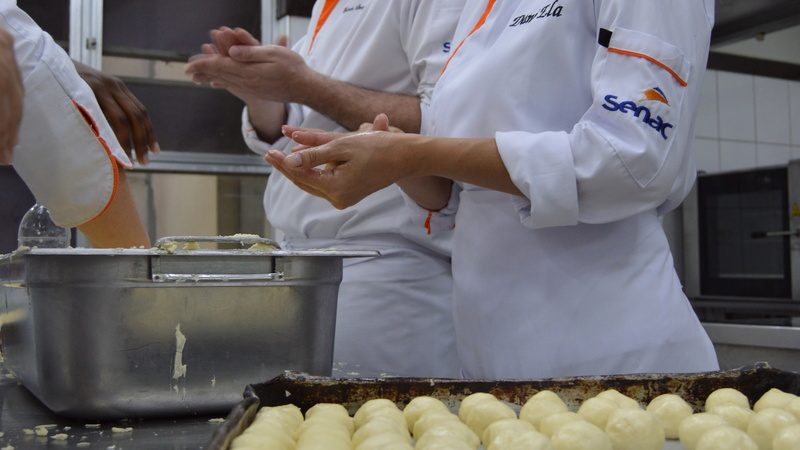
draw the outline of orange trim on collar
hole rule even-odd
[[[655,58],[645,54],[620,49],[616,48],[609,48],[608,51],[614,53],[641,58],[642,58],[654,64],[667,71],[680,85],[684,87],[688,86],[688,83],[676,72],[668,66]]]
[[[446,70],[450,62],[453,58],[458,52],[461,48],[466,40],[468,38],[484,25],[488,16],[492,10],[496,0],[488,0],[486,8],[481,16],[467,36],[464,37],[455,49],[446,62],[440,74],[443,74]]]
[[[110,207],[118,192],[120,179],[118,163],[105,139],[100,135],[99,130],[94,119],[87,110],[74,100],[73,104],[83,117],[92,132],[98,140],[109,159],[113,173],[113,185],[112,192],[104,208],[95,216],[89,220],[78,226],[83,226],[93,222],[105,213]]]
[[[323,27],[329,18],[331,14],[340,1],[338,0],[325,0],[325,3],[323,7],[322,11],[315,28],[309,47],[308,54],[310,54],[313,48],[316,39],[320,31]]]

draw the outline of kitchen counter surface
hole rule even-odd
[[[0,450],[12,444],[15,450],[49,448],[78,449],[111,449],[115,450],[134,449],[202,449],[209,441],[212,434],[218,425],[209,421],[210,417],[177,418],[172,419],[120,421],[100,424],[98,427],[83,421],[77,422],[62,418],[52,413],[10,375],[0,361],[0,431],[3,435],[0,439]],[[25,434],[24,429],[32,430],[39,425],[55,425],[48,430],[48,437]],[[131,427],[133,431],[118,433],[112,432],[112,427],[124,428]],[[66,434],[68,438],[62,442],[51,437],[60,433]]]

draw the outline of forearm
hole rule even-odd
[[[90,222],[78,227],[81,232],[85,234],[94,248],[125,248],[142,246],[150,247],[150,240],[139,217],[124,170],[120,168],[120,179],[117,194],[105,212]]]
[[[286,105],[284,103],[254,100],[247,103],[248,113],[251,124],[262,141],[271,143],[276,141],[282,137],[281,128],[287,121]]]
[[[317,73],[313,73],[307,82],[301,98],[297,102],[304,104],[317,111],[331,118],[349,130],[357,130],[361,124],[373,121],[376,116],[381,113],[387,114],[392,125],[408,133],[418,133],[420,129],[421,115],[419,97],[375,91],[332,79]]]
[[[399,180],[397,184],[401,189],[421,207],[433,211],[439,211],[447,206],[452,188],[453,180],[435,176],[425,176],[421,177],[412,177]]]
[[[404,165],[403,170],[407,178],[428,176],[439,177],[471,184],[485,188],[520,196],[523,195],[512,181],[500,155],[494,139],[476,139],[429,137],[424,136],[408,136],[399,153],[400,159],[398,163]],[[435,182],[440,193],[444,190],[441,181]],[[447,194],[449,197],[449,185],[447,185]],[[409,193],[412,198],[417,199]]]

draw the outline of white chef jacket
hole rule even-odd
[[[295,249],[328,246],[340,248],[374,248],[382,250],[383,256],[368,260],[346,261],[339,296],[334,360],[346,368],[340,372],[369,376],[391,375],[452,377],[458,375],[451,308],[450,232],[430,234],[424,223],[428,211],[416,212],[406,208],[399,188],[392,186],[371,195],[353,207],[338,211],[326,201],[306,193],[276,171],[271,174],[265,195],[264,205],[269,222],[285,235],[287,246]],[[293,47],[312,69],[326,76],[369,89],[420,97],[422,115],[426,113],[431,92],[451,49],[451,40],[464,0],[340,0],[325,21],[320,20],[325,0],[315,3],[307,35]],[[331,119],[303,105],[292,104],[288,108],[288,123],[297,126],[343,132],[347,130]],[[291,149],[292,144],[287,138],[271,144],[260,141],[253,128],[245,108],[243,115],[243,134],[249,147],[261,155],[271,148]]]
[[[34,194],[38,202],[48,207],[54,222],[65,227],[78,226],[89,222],[104,212],[115,196],[119,181],[118,164],[130,169],[131,164],[106,120],[91,89],[78,75],[71,59],[40,27],[11,0],[0,0],[0,26],[12,34],[15,40],[14,51],[23,80],[25,92],[22,122],[19,137],[19,143],[14,152],[13,166]]]
[[[453,247],[454,301],[457,344],[466,377],[521,378],[614,373],[703,371],[718,369],[714,349],[682,291],[657,214],[680,204],[695,180],[695,168],[690,155],[692,125],[706,64],[713,18],[713,0],[679,0],[667,2],[624,0],[504,0],[494,3],[482,26],[476,27],[487,8],[487,0],[468,0],[453,43],[464,41],[437,83],[424,131],[437,136],[494,138],[511,179],[524,196],[520,197],[459,183],[449,205],[434,223],[445,230],[456,224]]]

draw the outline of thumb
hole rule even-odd
[[[284,47],[288,47],[288,36],[285,34],[280,34],[277,39],[275,43],[275,45]]]
[[[373,131],[389,131],[389,119],[387,115],[382,113],[375,117],[373,124]]]

